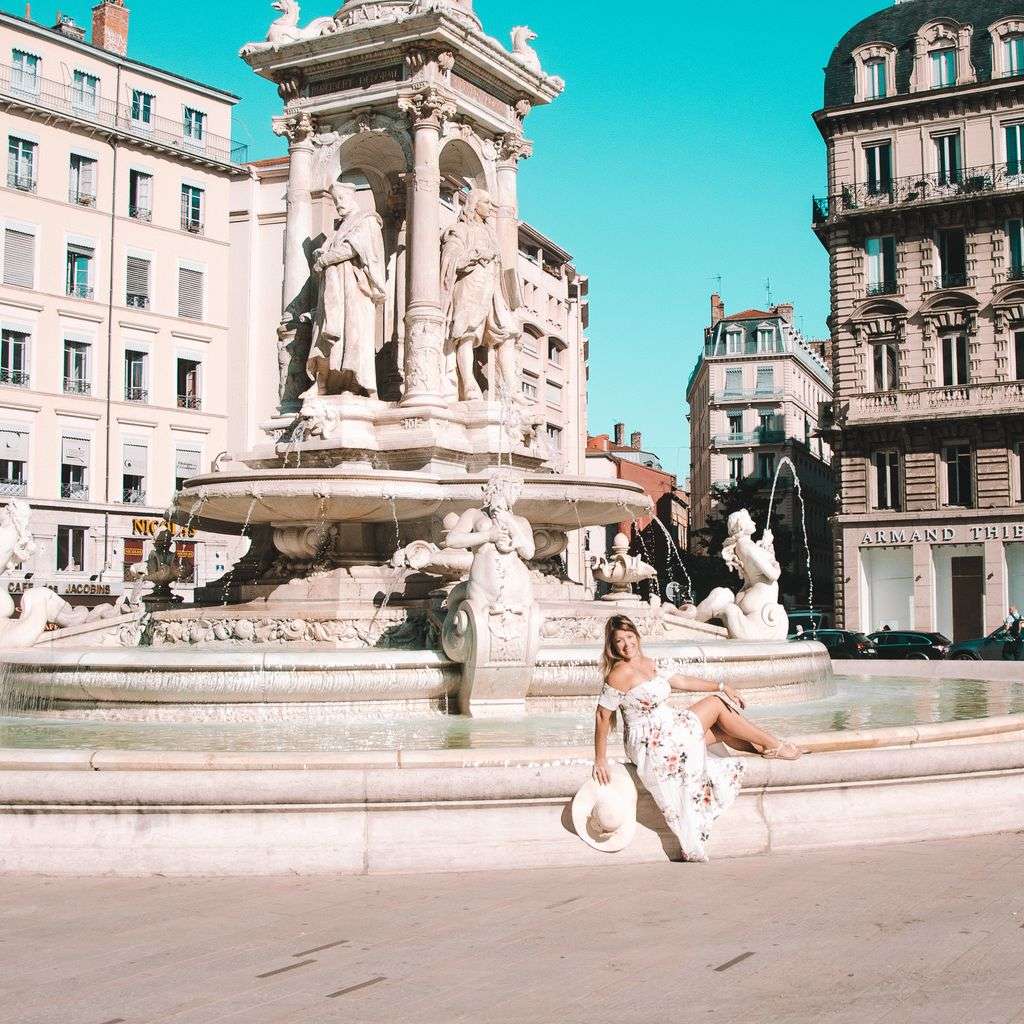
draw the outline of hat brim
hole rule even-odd
[[[593,778],[588,779],[573,798],[571,813],[574,828],[579,838],[596,850],[607,853],[619,852],[629,846],[636,834],[637,828],[636,812],[637,804],[637,791],[631,777],[622,765],[614,763],[610,766],[611,781],[609,785],[615,796],[624,806],[624,824],[612,833],[599,833],[592,826],[592,810],[603,787]]]

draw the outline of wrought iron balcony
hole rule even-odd
[[[67,295],[71,297],[75,297],[92,300],[94,297],[94,290],[92,286],[80,283],[70,283],[67,288]]]
[[[127,488],[123,490],[122,500],[124,504],[135,505],[146,505],[146,493],[140,489],[134,488]]]
[[[20,479],[6,479],[0,478],[0,495],[7,497],[21,497],[27,495],[28,491],[28,486],[27,481]]]
[[[827,197],[814,197],[812,204],[812,220],[815,226],[859,213],[948,201],[959,201],[1005,192],[1024,191],[1024,160],[969,168],[953,172],[932,172],[912,175],[875,184],[863,183],[841,185],[837,191]]]
[[[969,278],[965,272],[946,272],[937,276],[934,280],[934,286],[936,290],[967,287],[969,283]]]
[[[95,192],[84,191],[72,187],[69,188],[69,202],[75,204],[83,206],[92,207],[96,205],[97,198]]]
[[[17,189],[24,191],[35,192],[37,188],[37,182],[34,174],[9,170],[7,174],[7,183],[8,187]]]
[[[712,400],[714,404],[720,405],[735,404],[766,403],[781,402],[784,398],[783,392],[779,390],[767,391],[752,389],[743,389],[739,390],[725,390],[714,393]]]
[[[30,374],[26,371],[15,369],[8,369],[0,368],[0,384],[21,387],[28,387],[30,383]]]
[[[75,394],[87,396],[91,394],[91,382],[83,379],[65,377],[63,383],[63,392],[69,394]]]
[[[886,279],[885,281],[869,283],[867,290],[867,297],[893,295],[898,294],[899,288],[895,279]]]
[[[1019,281],[1024,280],[1024,266],[1013,266],[1008,270],[1007,277],[1007,281]]]
[[[840,425],[845,414],[845,425],[874,424],[1007,414],[1019,414],[1024,405],[1024,381],[1001,381],[896,391],[879,392],[851,397],[845,411],[839,403]]]
[[[87,486],[83,484],[73,483],[66,483],[61,485],[61,497],[65,499],[70,499],[87,501],[89,496],[89,491]]]
[[[130,293],[126,295],[126,306],[141,309],[148,309],[150,304],[149,296],[145,294],[132,294]]]
[[[129,402],[135,402],[144,403],[148,401],[148,389],[141,387],[129,387],[125,388],[125,400]]]
[[[753,432],[723,434],[714,436],[712,444],[717,448],[734,447],[746,447],[764,444],[779,444],[786,440],[785,430],[774,430],[760,429]]]
[[[152,211],[148,208],[129,204],[129,217],[140,221],[149,222],[152,220]]]
[[[181,217],[181,229],[194,234],[203,234],[204,230],[203,220],[183,213]]]
[[[199,396],[191,395],[177,395],[177,404],[178,408],[200,411],[202,406],[201,400]]]
[[[131,105],[84,94],[72,84],[23,74],[20,70],[9,65],[0,65],[0,102],[24,108],[49,111],[155,145],[169,148],[194,157],[224,163],[244,163],[247,159],[247,147],[203,130],[201,139],[187,131],[184,122],[152,116],[147,123],[131,117]]]

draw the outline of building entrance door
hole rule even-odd
[[[971,556],[969,557],[953,557],[951,566],[953,614],[953,642],[981,638],[984,634],[983,604],[984,600],[984,557]]]

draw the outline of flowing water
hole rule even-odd
[[[796,468],[791,459],[784,456],[777,466],[773,481],[769,505],[766,528],[771,524],[777,485],[783,467],[788,466],[793,476],[795,488],[800,504],[802,534],[805,554],[808,583],[808,608],[814,609],[814,587],[812,566],[806,519],[806,507],[802,491],[801,483]]]

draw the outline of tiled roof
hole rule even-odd
[[[754,309],[749,309],[744,311],[726,316],[722,321],[741,321],[758,319],[759,320],[778,317],[778,312],[772,312]]]

